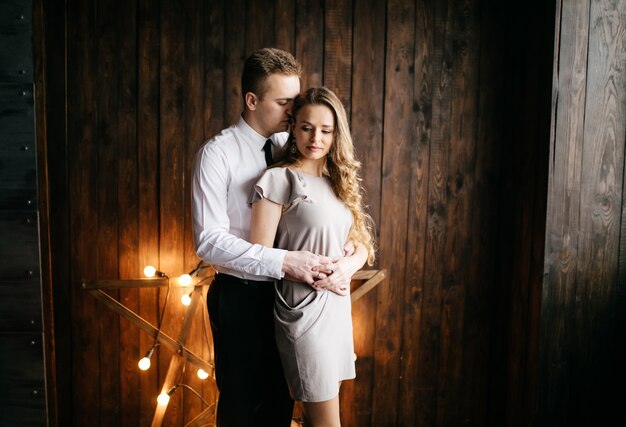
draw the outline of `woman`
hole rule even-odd
[[[344,255],[344,243],[350,241],[366,248],[370,266],[374,258],[372,218],[365,212],[362,201],[359,173],[360,164],[354,157],[352,140],[345,111],[338,97],[329,89],[323,87],[310,89],[295,99],[292,112],[295,121],[281,161],[274,167],[267,170],[256,184],[251,198],[252,208],[250,242],[292,250],[305,250],[338,259]],[[317,291],[306,283],[284,280],[276,284],[275,334],[286,378],[293,398],[303,402],[305,425],[340,426],[338,393],[341,380],[354,378],[355,374],[350,297],[325,290]]]

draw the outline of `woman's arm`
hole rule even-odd
[[[257,243],[270,248],[273,248],[278,225],[282,212],[282,205],[273,202],[267,199],[263,198],[252,204],[252,213],[250,233],[250,243]]]

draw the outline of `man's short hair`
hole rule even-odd
[[[252,92],[260,98],[264,96],[266,89],[266,81],[269,76],[273,74],[281,74],[289,76],[294,75],[300,77],[302,70],[300,63],[289,53],[275,48],[262,48],[254,52],[246,59],[241,81],[242,95],[245,104],[245,93]]]

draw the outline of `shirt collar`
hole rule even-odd
[[[267,138],[261,135],[257,132],[246,122],[241,115],[238,121],[235,126],[244,136],[247,142],[248,141],[260,150],[262,149],[267,139],[271,139],[273,145],[274,143],[273,137]]]

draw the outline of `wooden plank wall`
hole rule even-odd
[[[626,86],[626,0],[602,1],[557,2],[558,24],[555,65],[552,139],[551,143],[546,242],[546,262],[541,317],[541,326],[538,413],[544,425],[609,425],[617,414],[625,393],[612,391],[621,388],[626,378],[624,336],[626,321],[624,314],[626,265],[624,257],[626,236],[624,221],[625,194]]]
[[[149,263],[176,277],[196,266],[190,222],[189,176],[194,154],[202,142],[235,120],[241,111],[239,83],[244,57],[260,46],[276,46],[293,52],[306,68],[301,87],[324,84],[337,92],[349,111],[371,212],[379,228],[378,266],[389,269],[388,279],[354,306],[357,380],[344,384],[341,399],[344,426],[388,426],[529,425],[533,396],[545,219],[554,20],[554,5],[537,0],[512,13],[497,0],[438,1],[369,0],[187,1],[178,2],[72,0],[37,2],[41,15],[45,104],[50,230],[50,270],[54,292],[57,389],[59,393],[58,425],[147,425],[152,417],[155,401],[170,355],[160,348],[150,371],[139,373],[135,363],[151,345],[149,338],[99,305],[79,287],[80,279],[136,278]],[[164,304],[164,290],[116,291],[114,296],[155,324]],[[181,389],[172,396],[165,424],[181,426],[204,409],[197,396]],[[164,330],[175,337],[183,314],[176,292],[165,312]],[[188,369],[183,380],[212,402],[216,394],[213,386],[200,384]],[[201,353],[203,334],[199,326],[189,337]]]

